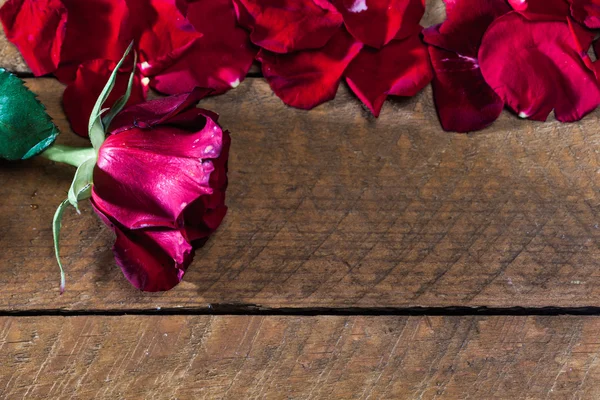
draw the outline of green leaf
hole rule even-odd
[[[78,168],[76,172],[70,189],[68,195],[68,202],[79,212],[78,202],[90,198],[93,179],[93,172],[96,161],[95,155],[83,162]]]
[[[59,132],[47,113],[45,108],[31,91],[26,87],[21,79],[1,68],[0,69],[0,157],[9,160],[27,159],[36,155],[52,144]]]
[[[60,293],[62,294],[64,291],[66,282],[65,275],[62,264],[60,258],[60,249],[59,245],[61,225],[63,215],[65,208],[70,204],[68,199],[62,202],[58,207],[54,216],[53,223],[53,234],[54,242],[55,254],[60,270]]]
[[[134,53],[133,67],[129,79],[127,88],[125,94],[118,99],[108,113],[103,119],[103,124],[106,129],[110,128],[110,124],[115,116],[123,109],[130,97],[134,80],[137,62],[137,52]]]
[[[102,106],[110,94],[114,86],[118,72],[127,56],[133,47],[133,42],[131,42],[120,61],[112,72],[107,83],[96,102],[91,114],[88,126],[88,131],[90,139],[95,150],[98,152],[100,147],[105,139],[105,129],[101,117],[103,111]]]

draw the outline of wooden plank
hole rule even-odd
[[[169,307],[206,307],[213,303],[241,303],[275,307],[546,306],[600,306],[600,218],[599,111],[574,124],[526,122],[505,112],[493,127],[474,135],[445,134],[439,127],[429,90],[412,99],[388,102],[379,120],[373,119],[343,87],[335,100],[309,112],[284,107],[262,79],[250,79],[233,92],[203,101],[204,106],[221,112],[221,123],[233,133],[230,167],[229,214],[219,232],[200,250],[183,283],[166,294],[146,294],[133,291],[112,261],[112,236],[87,206],[80,215],[67,211],[62,240],[63,258],[67,274],[67,292],[58,297],[58,274],[53,255],[50,225],[54,211],[68,190],[72,169],[43,160],[0,164],[0,241],[3,247],[0,257],[0,309],[115,309]],[[70,134],[59,103],[62,86],[52,79],[28,80],[64,132],[61,142],[82,146],[85,141]]]
[[[158,317],[144,316],[96,317],[37,317],[0,319],[0,394],[1,398],[104,399],[368,399],[509,399],[573,398],[597,399],[600,395],[599,341],[600,317],[334,317],[182,316]]]

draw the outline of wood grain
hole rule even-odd
[[[306,317],[189,316],[155,317],[146,316],[97,317],[41,317],[0,319],[0,397],[10,399],[305,399],[596,399],[600,396],[599,330],[600,317]]]
[[[88,206],[81,215],[67,211],[62,240],[63,259],[67,273],[67,292],[58,297],[58,274],[53,255],[50,225],[56,205],[66,196],[73,170],[44,160],[0,165],[0,240],[4,249],[0,254],[1,310],[56,308],[81,309],[207,307],[212,303],[241,303],[272,307],[547,306],[600,306],[600,223],[599,111],[574,124],[527,122],[505,112],[493,127],[474,135],[445,134],[438,125],[429,90],[414,98],[387,102],[380,118],[374,119],[344,87],[335,100],[308,112],[285,107],[262,79],[249,79],[233,92],[203,101],[204,106],[222,113],[221,124],[233,132],[230,168],[229,213],[219,232],[200,250],[183,283],[167,294],[142,294],[132,289],[114,264],[110,249],[112,237]],[[71,134],[60,108],[61,85],[51,79],[28,80],[64,133],[60,141],[81,146],[85,141]]]

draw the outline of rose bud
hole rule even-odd
[[[227,165],[230,137],[217,123],[218,114],[195,107],[199,100],[209,94],[210,90],[197,88],[189,93],[154,100],[131,106],[122,111],[130,96],[135,76],[135,67],[131,73],[128,86],[123,96],[108,110],[103,107],[114,88],[119,69],[133,47],[133,42],[114,69],[91,113],[88,126],[92,147],[80,148],[57,145],[50,146],[41,154],[46,158],[76,166],[77,170],[67,199],[60,204],[54,217],[53,228],[56,256],[61,272],[61,293],[65,286],[65,276],[60,259],[59,238],[63,212],[70,203],[77,209],[80,202],[89,198],[96,213],[117,234],[113,250],[116,261],[131,284],[144,291],[158,291],[169,290],[180,282],[194,255],[194,249],[205,242],[209,235],[217,229],[228,210],[224,203],[227,184]],[[133,66],[138,61],[134,53]]]
[[[216,114],[194,107],[204,93],[199,88],[191,93],[151,101],[128,108],[115,118],[109,128],[109,134],[99,150],[96,165],[94,169],[91,202],[97,214],[117,234],[113,249],[116,261],[129,281],[136,287],[145,291],[169,290],[180,282],[193,257],[194,245],[206,238],[219,226],[227,210],[224,204],[227,181],[226,173],[230,138],[228,132],[219,128]]]

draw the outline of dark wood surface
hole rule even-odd
[[[41,309],[145,309],[176,307],[206,308],[211,304],[247,304],[270,308],[289,307],[336,307],[487,306],[491,307],[600,306],[600,216],[598,133],[600,111],[575,124],[523,122],[507,112],[489,129],[469,136],[442,132],[428,90],[412,99],[388,101],[380,118],[375,120],[343,86],[335,100],[308,112],[285,107],[262,79],[253,77],[228,94],[203,101],[202,106],[221,112],[221,124],[233,133],[230,168],[229,213],[218,233],[200,251],[181,285],[164,295],[134,292],[114,264],[111,251],[112,235],[87,206],[79,216],[71,209],[66,214],[62,239],[62,253],[67,275],[67,292],[58,297],[58,271],[53,255],[50,224],[56,206],[66,195],[73,171],[70,167],[43,160],[5,164],[0,168],[1,226],[0,281],[4,288],[0,308],[6,310]],[[60,142],[83,145],[85,141],[70,133],[60,107],[61,85],[50,78],[28,80],[63,132]]]
[[[42,399],[421,399],[597,399],[600,395],[600,366],[598,362],[600,319],[596,317],[256,317],[239,316],[97,317],[56,317],[0,318],[0,397]]]
[[[445,133],[439,127],[429,88],[415,98],[390,100],[376,120],[342,84],[336,99],[309,112],[286,108],[261,78],[250,78],[228,94],[204,100],[200,105],[221,113],[221,124],[232,132],[228,201],[230,211],[221,228],[198,253],[183,282],[169,293],[149,294],[133,290],[116,267],[111,252],[112,236],[87,205],[78,216],[72,209],[66,213],[61,243],[68,290],[60,297],[50,224],[57,205],[66,196],[74,169],[40,159],[0,166],[0,398],[121,399],[598,399],[600,316],[559,316],[575,307],[600,307],[600,156],[599,111],[574,124],[528,122],[505,112],[491,128],[469,135]],[[29,78],[26,83],[39,96],[63,133],[58,142],[84,146],[87,142],[71,133],[59,103],[64,87],[51,78]],[[17,52],[0,36],[0,65],[22,74],[28,72]],[[430,0],[423,25],[443,20],[442,0]],[[422,316],[404,316],[410,307],[436,307],[416,311]],[[552,316],[523,315],[544,313],[538,307],[553,307]],[[248,312],[255,315],[222,315]]]

